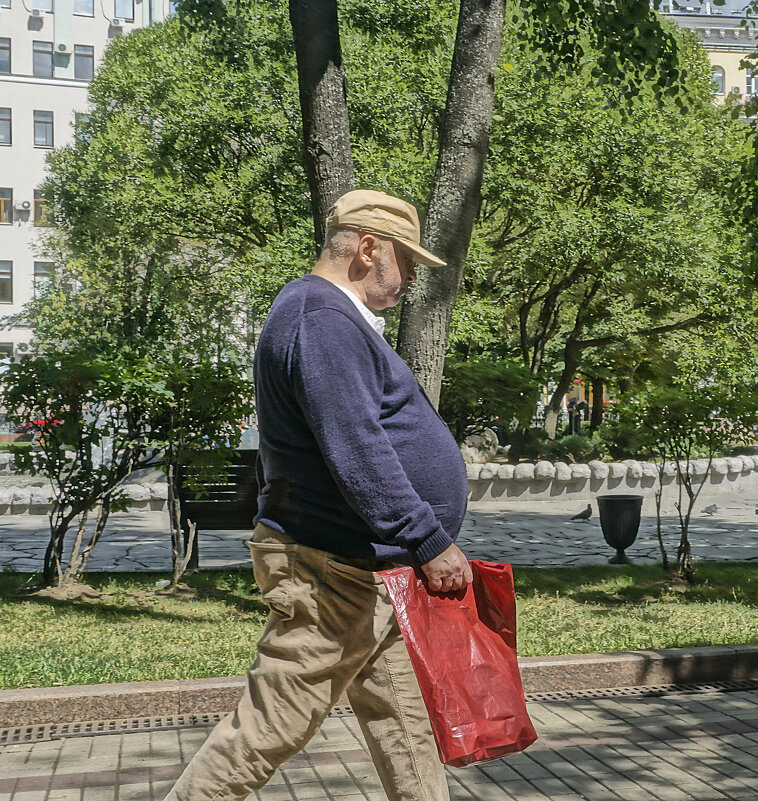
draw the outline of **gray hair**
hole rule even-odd
[[[356,253],[358,239],[360,235],[357,231],[350,229],[333,227],[327,230],[323,248],[322,255],[328,252],[329,258],[333,261],[339,261],[350,258]]]

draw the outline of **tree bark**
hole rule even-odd
[[[591,378],[592,394],[592,404],[590,424],[590,429],[593,433],[602,425],[604,414],[604,381],[600,378]]]
[[[450,322],[475,220],[480,208],[482,179],[489,143],[494,102],[495,72],[500,53],[504,20],[504,0],[461,0],[456,40],[452,63],[445,114],[440,135],[440,150],[426,218],[423,245],[448,263],[445,268],[419,268],[417,280],[403,302],[397,346],[398,353],[409,365],[434,405],[438,404]]]
[[[574,339],[569,338],[564,348],[563,357],[564,366],[560,376],[557,380],[556,387],[545,410],[545,418],[544,427],[549,439],[555,439],[558,419],[560,414],[563,397],[568,392],[576,372],[581,351]]]
[[[289,11],[296,52],[303,131],[306,171],[311,197],[314,221],[314,233],[317,251],[321,249],[324,239],[326,213],[337,198],[354,187],[354,176],[346,95],[346,82],[340,44],[336,0],[289,0]]]

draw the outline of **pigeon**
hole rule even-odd
[[[702,513],[710,515],[712,515],[718,511],[718,506],[715,504],[713,504],[703,508]]]
[[[588,522],[592,514],[592,509],[591,504],[588,504],[586,509],[570,518],[570,521],[581,521]]]

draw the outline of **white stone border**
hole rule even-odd
[[[594,460],[586,464],[571,464],[560,462],[539,461],[535,463],[503,464],[466,464],[471,501],[528,500],[548,500],[568,496],[575,498],[592,498],[600,493],[629,492],[645,495],[653,495],[658,485],[658,467],[654,463],[631,460],[610,463]],[[758,456],[738,456],[714,459],[708,470],[708,459],[692,460],[690,470],[698,483],[705,478],[703,493],[707,495],[758,491]],[[664,486],[676,482],[677,471],[675,462],[666,462],[664,466]]]
[[[47,515],[51,512],[53,493],[49,487],[7,487],[0,489],[0,515],[18,514]],[[158,483],[140,484],[136,483],[123,485],[122,490],[130,500],[127,511],[159,511],[167,508],[167,494],[168,488],[165,483]]]

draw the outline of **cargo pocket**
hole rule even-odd
[[[331,559],[327,559],[327,565],[329,569],[343,579],[349,579],[359,584],[368,585],[379,585],[383,583],[381,578],[376,572],[345,563],[338,560]]]
[[[294,544],[249,541],[255,579],[264,601],[271,609],[288,618],[293,617],[295,568],[298,545]]]

